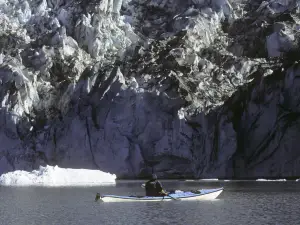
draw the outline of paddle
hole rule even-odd
[[[179,201],[180,200],[182,200],[177,198],[176,198],[172,196],[169,194],[166,195],[169,196],[171,199]],[[145,184],[142,184],[141,187],[144,188],[145,188]],[[163,198],[164,200],[164,195]]]

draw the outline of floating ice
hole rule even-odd
[[[200,181],[219,181],[218,178],[212,178],[210,179],[200,179]]]
[[[267,181],[280,182],[284,182],[287,180],[285,179],[273,179],[275,180],[269,179],[258,179],[255,181],[261,181],[266,182]]]
[[[0,185],[9,186],[93,186],[102,185],[115,184],[116,175],[114,174],[106,173],[99,170],[76,169],[62,168],[50,166],[44,167],[40,166],[39,170],[34,170],[30,172],[19,170],[13,172],[9,172],[0,176]]]

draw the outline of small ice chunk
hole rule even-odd
[[[213,178],[209,179],[199,179],[202,181],[218,181],[218,179],[216,178]]]
[[[284,182],[287,180],[285,179],[258,179],[255,181],[260,181],[265,182],[269,181],[278,182]]]

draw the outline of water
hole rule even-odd
[[[255,224],[293,225],[300,224],[300,182],[246,182],[242,181],[236,182],[203,182],[161,181],[166,189],[195,190],[201,188],[216,188],[222,186],[226,189],[219,197],[220,200],[187,202],[182,201],[160,202],[103,203],[94,202],[95,195],[98,191],[103,194],[133,194],[142,195],[144,190],[140,186],[142,182],[119,181],[115,187],[57,188],[27,187],[0,187],[0,224],[7,225],[70,225],[94,225],[105,224],[114,225],[125,224],[132,225],[141,224],[145,225],[149,224],[196,225],[204,224],[211,225],[226,224],[230,225]]]

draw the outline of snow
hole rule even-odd
[[[275,180],[269,179],[258,179],[255,181],[260,181],[264,182],[268,181],[272,181],[275,182],[273,181],[278,182],[284,182],[287,180],[285,179],[273,179]]]
[[[185,119],[184,113],[184,109],[182,108],[178,110],[178,117],[180,120]]]
[[[91,186],[102,185],[115,184],[116,175],[114,174],[106,173],[99,170],[78,169],[62,168],[55,166],[40,166],[38,170],[34,170],[31,172],[21,170],[17,170],[13,172],[9,172],[0,176],[0,185],[7,186]]]

